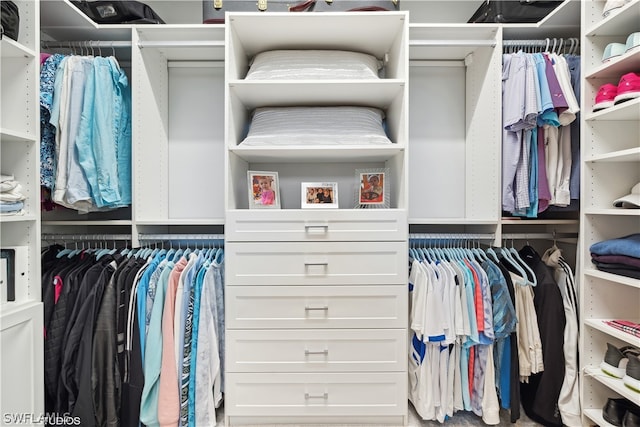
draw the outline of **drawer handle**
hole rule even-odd
[[[312,395],[308,393],[305,393],[305,400],[314,399],[322,399],[327,400],[328,398],[328,392],[324,392],[323,394],[319,395]]]
[[[328,356],[328,349],[325,349],[321,351],[312,351],[305,349],[305,356],[314,355],[323,355]]]
[[[318,224],[314,225],[305,225],[305,232],[311,234],[324,234],[328,232],[329,226],[327,225]]]
[[[305,311],[328,311],[329,307],[328,306],[314,307],[310,306],[306,306],[305,309]]]
[[[305,262],[304,265],[307,266],[328,266],[328,262]]]

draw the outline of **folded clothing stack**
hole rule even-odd
[[[0,215],[19,215],[23,214],[24,202],[26,198],[22,192],[22,187],[18,181],[16,181],[12,175],[8,175],[0,174]]]
[[[597,269],[602,271],[633,278],[640,279],[640,232],[623,237],[606,240],[593,244],[590,248],[592,262]]]

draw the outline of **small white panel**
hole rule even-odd
[[[409,160],[409,218],[461,218],[465,216],[465,71],[463,67],[447,66],[443,67],[414,65],[410,69],[410,130],[409,128],[411,154]]]
[[[259,330],[228,330],[226,337],[227,362],[226,366],[227,372],[351,372],[401,371],[406,368],[406,331],[402,329],[369,329],[351,330],[275,330],[271,331]]]
[[[228,329],[311,328],[406,328],[408,294],[405,285],[393,286],[226,286],[225,293],[227,318],[226,323]]]
[[[368,285],[379,284],[407,284],[407,242],[310,242],[236,243],[230,242],[225,245],[226,257],[225,275],[227,285],[307,285],[356,284]]]
[[[225,395],[225,415],[230,416],[240,415],[289,416],[312,415],[322,416],[327,415],[351,415],[374,416],[406,415],[407,402],[407,373],[385,373],[283,373],[279,374],[267,373],[229,373],[226,378]]]
[[[224,69],[220,67],[169,67],[169,76],[169,219],[224,218],[224,104]]]
[[[268,211],[232,210],[227,212],[225,237],[226,241],[369,241],[407,240],[406,222],[406,211],[394,209],[378,209],[376,210],[335,210],[331,211],[279,210]],[[347,193],[343,196],[349,198]]]

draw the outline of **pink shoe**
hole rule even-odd
[[[608,108],[614,105],[614,101],[617,94],[617,86],[609,83],[600,87],[595,98],[595,104],[593,107],[593,112],[598,111],[603,109]]]
[[[614,99],[614,103],[617,104],[621,102],[640,97],[640,76],[632,72],[627,74],[623,75],[620,80],[617,89],[617,93]]]

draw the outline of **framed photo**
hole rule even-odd
[[[356,198],[356,208],[390,208],[389,183],[389,177],[388,168],[377,168],[375,169],[360,169],[356,170],[357,191]]]
[[[248,171],[248,179],[249,209],[269,208],[277,209],[281,208],[279,189],[278,172],[258,171]]]
[[[301,208],[321,209],[324,208],[338,208],[338,187],[337,182],[303,182],[301,185]]]

